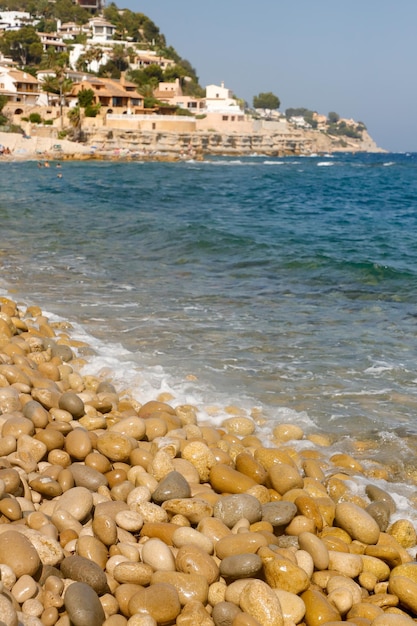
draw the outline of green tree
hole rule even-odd
[[[0,95],[0,125],[5,125],[9,122],[8,121],[7,117],[2,113],[4,106],[8,103],[8,99],[6,95]]]
[[[40,62],[43,52],[43,48],[39,37],[35,29],[31,26],[25,26],[18,30],[14,31],[6,31],[0,39],[0,49],[2,53],[10,57],[22,67],[29,65],[34,65]]]
[[[263,93],[259,93],[259,95],[253,97],[253,104],[254,108],[274,110],[278,109],[280,106],[280,99],[276,95],[271,92],[265,92]]]
[[[72,138],[76,141],[80,141],[82,137],[82,120],[81,109],[79,105],[75,105],[77,106],[71,108],[68,113],[68,117],[72,127]]]
[[[94,91],[91,89],[83,89],[79,92],[78,97],[78,102],[79,106],[84,108],[93,104],[94,98]]]
[[[329,112],[327,117],[329,125],[330,124],[336,124],[339,122],[340,118],[339,114],[335,112]]]

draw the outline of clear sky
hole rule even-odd
[[[149,0],[115,0],[117,7],[144,13],[153,21],[182,58],[187,59],[195,69],[202,86],[221,83],[252,105],[253,97],[261,92],[273,92],[281,99],[281,112],[290,107],[304,107],[326,114],[331,111],[365,123],[371,135],[380,147],[393,151],[417,151],[417,35],[417,0]]]

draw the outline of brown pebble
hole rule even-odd
[[[173,622],[179,614],[181,610],[181,606],[178,593],[174,586],[169,583],[156,583],[146,588],[139,589],[130,599],[128,605],[129,616],[140,614],[149,614],[154,618],[157,623],[162,624]]]
[[[92,444],[91,440],[87,431],[81,428],[76,428],[69,433],[68,433],[65,439],[65,449],[72,458],[76,460],[84,460],[88,454],[90,454],[92,450]]]
[[[101,595],[108,592],[108,588],[107,579],[102,569],[95,563],[84,557],[76,555],[65,557],[60,566],[63,576],[79,582],[85,583],[93,589],[99,595]]]
[[[39,556],[32,544],[24,535],[16,531],[8,530],[0,534],[0,563],[7,565],[11,568],[18,578],[25,574],[32,576],[36,575],[40,569],[41,563]]]
[[[253,478],[234,469],[226,465],[216,464],[210,468],[209,480],[214,490],[220,493],[225,493],[238,494],[243,493],[252,487],[258,484]]]

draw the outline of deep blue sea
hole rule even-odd
[[[266,418],[266,429],[279,422],[296,422],[307,432],[329,432],[341,448],[348,450],[356,438],[376,442],[371,457],[409,466],[417,448],[417,154],[334,155],[275,159],[262,156],[175,163],[63,162],[60,179],[54,166],[39,169],[36,162],[0,162],[0,288],[18,302],[40,305],[45,311],[73,322],[79,335],[86,333],[97,354],[89,367],[114,373],[115,381],[142,402],[162,392],[172,392],[174,405],[190,401],[221,422],[230,404]]]

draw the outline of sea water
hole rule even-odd
[[[328,156],[273,158],[256,155],[246,158],[210,158],[201,162],[63,162],[61,167],[39,168],[37,162],[0,162],[0,288],[15,300],[40,306],[51,315],[72,321],[77,337],[86,337],[95,350],[85,370],[109,376],[141,403],[167,391],[173,395],[173,404],[194,403],[203,418],[220,424],[231,404],[263,417],[262,437],[280,421],[299,424],[306,433],[328,432],[335,442],[333,450],[352,451],[352,442],[359,439],[372,442],[363,459],[389,463],[395,480],[414,470],[417,429],[417,154],[344,155]]]

